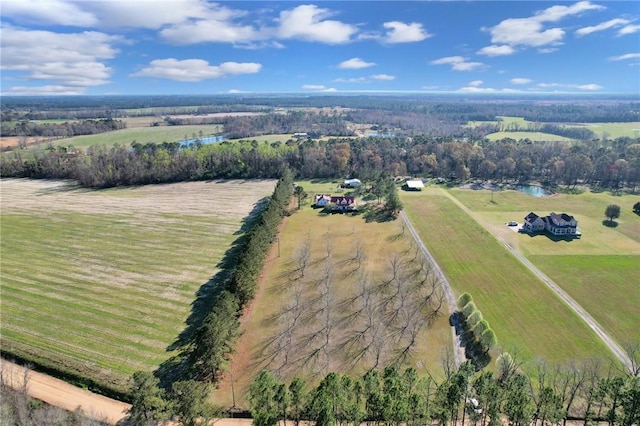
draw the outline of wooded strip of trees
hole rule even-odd
[[[38,123],[27,120],[23,120],[19,122],[4,121],[0,121],[0,136],[37,137],[66,138],[81,135],[88,135],[102,133],[126,128],[126,123],[121,120],[116,120],[110,119],[104,119],[72,121],[61,123]]]
[[[132,377],[132,390],[131,395],[133,406],[130,415],[135,424],[151,424],[167,415],[176,416],[182,424],[195,424],[203,418],[210,418],[220,411],[208,401],[211,384],[219,380],[235,350],[236,339],[239,335],[239,319],[245,306],[253,299],[259,274],[276,235],[278,226],[285,215],[293,193],[293,174],[286,168],[265,208],[246,233],[238,250],[237,261],[227,280],[222,283],[215,296],[201,324],[191,338],[181,344],[180,356],[168,363],[173,366],[173,371],[158,371],[159,378],[148,372],[136,372]]]
[[[280,421],[309,422],[317,426],[342,425],[399,425],[448,424],[501,425],[505,419],[513,426],[557,424],[578,420],[586,426],[595,422],[605,422],[612,426],[636,426],[640,420],[640,377],[595,359],[576,365],[552,365],[539,361],[533,367],[534,372],[527,376],[521,368],[525,360],[515,351],[501,353],[496,362],[495,372],[478,370],[468,362],[456,368],[451,357],[443,357],[443,370],[437,379],[430,375],[420,376],[413,367],[402,369],[395,365],[368,370],[361,378],[329,371],[317,385],[310,385],[297,376],[287,383],[270,371],[262,371],[251,385],[247,397],[253,422],[257,426],[276,426]],[[176,415],[172,391],[162,391],[156,384],[149,385],[148,376],[138,376],[132,414],[133,425],[153,424]],[[207,419],[224,414],[211,408],[200,412],[209,413]],[[638,346],[632,354],[637,361]]]
[[[180,147],[178,143],[152,144],[135,143],[133,147],[119,146],[92,146],[85,152],[64,147],[28,152],[16,151],[0,156],[0,174],[4,177],[58,178],[72,179],[87,187],[106,187],[221,178],[277,178],[287,166],[300,178],[343,178],[348,175],[366,181],[374,172],[395,176],[439,177],[460,182],[470,179],[490,180],[508,183],[536,181],[548,186],[585,184],[593,187],[619,189],[626,187],[636,191],[640,182],[640,138],[620,138],[609,141],[592,140],[578,143],[517,141],[510,139],[495,141],[484,140],[476,142],[417,136],[412,138],[399,137],[335,138],[325,141],[308,140],[267,143],[250,140],[205,145],[196,143],[188,147]]]
[[[556,367],[540,364],[537,375],[529,377],[514,367],[513,358],[505,352],[506,361],[498,365],[496,373],[484,371],[477,372],[468,362],[448,372],[441,381],[430,376],[420,377],[414,368],[400,369],[392,365],[381,370],[369,370],[360,378],[334,373],[328,373],[317,386],[308,388],[302,380],[296,378],[288,385],[267,371],[261,373],[252,384],[249,395],[252,416],[257,426],[274,426],[281,420],[290,420],[298,424],[301,419],[313,422],[316,426],[374,424],[394,425],[449,424],[501,425],[503,418],[515,426],[566,423],[569,416],[583,420],[585,425],[595,419],[606,421],[611,425],[635,425],[640,419],[640,377],[618,375],[611,370],[601,373],[589,364],[579,367]]]

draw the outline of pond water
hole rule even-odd
[[[395,133],[387,132],[378,132],[374,131],[372,132],[368,132],[364,135],[366,136],[371,137],[394,137],[396,136]]]
[[[180,141],[180,146],[187,146],[194,143],[199,140],[202,144],[209,144],[214,143],[221,142],[227,139],[228,138],[224,135],[219,135],[215,136],[209,136],[200,138],[192,139],[188,139]]]
[[[542,187],[534,185],[517,185],[516,188],[519,191],[525,194],[536,197],[544,197],[549,196],[554,193]]]

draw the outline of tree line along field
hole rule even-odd
[[[388,365],[413,366],[422,375],[440,373],[442,355],[452,345],[447,305],[438,280],[399,220],[385,221],[368,220],[368,207],[360,206],[360,214],[327,214],[311,207],[314,193],[337,193],[335,184],[329,181],[313,183],[304,181],[299,183],[309,195],[308,200],[285,220],[265,266],[257,294],[242,322],[242,334],[227,373],[217,387],[214,399],[224,405],[232,405],[232,385],[235,393],[237,407],[248,407],[245,399],[249,386],[262,369],[267,369],[288,382],[296,376],[305,379],[309,383],[316,383],[331,371],[359,375],[372,368],[382,368]]]
[[[407,214],[414,224],[423,241],[447,276],[456,293],[468,292],[472,295],[476,304],[496,333],[499,345],[509,351],[518,351],[528,360],[543,359],[552,364],[570,363],[595,357],[611,358],[610,352],[582,320],[523,265],[488,231],[465,212],[441,189],[428,186],[424,192],[403,194],[402,199]]]
[[[638,201],[638,196],[624,194],[616,195],[606,192],[597,193],[586,191],[580,194],[555,194],[550,197],[532,197],[513,190],[494,192],[492,203],[490,192],[459,189],[453,189],[448,192],[468,207],[489,231],[516,248],[559,285],[597,320],[620,344],[640,340],[640,322],[637,317],[640,304],[640,294],[637,290],[637,279],[640,268],[640,216],[632,212],[632,205]],[[551,212],[566,212],[574,216],[582,233],[582,238],[570,241],[561,240],[555,241],[542,235],[534,237],[513,232],[505,223],[512,220],[522,223],[524,216],[531,211],[545,215]],[[611,204],[620,205],[622,212],[615,228],[603,225],[605,208]]]
[[[196,291],[214,275],[223,256],[237,236],[244,220],[273,189],[274,181],[241,181],[184,183],[98,191],[79,190],[66,182],[38,181],[3,179],[0,183],[2,197],[1,288],[2,335],[1,344],[3,352],[95,382],[107,388],[122,392],[127,390],[130,375],[136,370],[153,371],[172,354],[166,350],[184,329]]]

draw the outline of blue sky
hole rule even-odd
[[[205,0],[3,0],[0,6],[1,22],[1,95],[80,95],[268,93],[387,92],[536,93],[613,93],[640,94],[640,1],[423,1],[354,1],[300,2],[289,1],[213,2]]]

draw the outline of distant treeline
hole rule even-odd
[[[592,140],[578,143],[516,141],[512,139],[476,142],[417,136],[411,137],[334,138],[327,141],[306,140],[268,143],[255,141],[225,142],[207,145],[197,143],[183,148],[178,143],[146,144],[137,143],[132,146],[92,146],[85,151],[69,151],[64,147],[28,152],[16,151],[0,156],[0,173],[2,177],[58,178],[72,179],[87,187],[105,187],[226,178],[276,178],[289,166],[299,178],[342,178],[347,175],[373,181],[379,173],[397,176],[437,177],[461,182],[470,179],[488,179],[510,182],[538,181],[551,186],[584,184],[607,188],[637,187],[640,183],[640,139],[622,138],[604,141]]]
[[[345,95],[231,96],[114,96],[90,97],[1,97],[0,104],[2,121],[19,120],[113,118],[132,116],[162,116],[187,113],[202,114],[218,112],[251,111],[269,112],[279,108],[329,108],[337,110],[356,110],[383,111],[396,117],[409,113],[430,117],[445,123],[462,125],[469,121],[494,121],[500,116],[524,117],[527,121],[560,123],[601,122],[625,122],[640,121],[640,103],[636,97],[586,97],[556,96],[549,98],[530,96],[492,98],[479,96],[441,95]],[[379,124],[387,127],[393,125],[390,121]],[[355,121],[359,123],[370,123],[373,121]]]
[[[0,136],[5,137],[41,137],[66,138],[81,135],[88,135],[102,133],[126,128],[126,123],[120,120],[108,119],[84,120],[59,123],[40,123],[25,119],[18,122],[4,121],[0,121]]]

